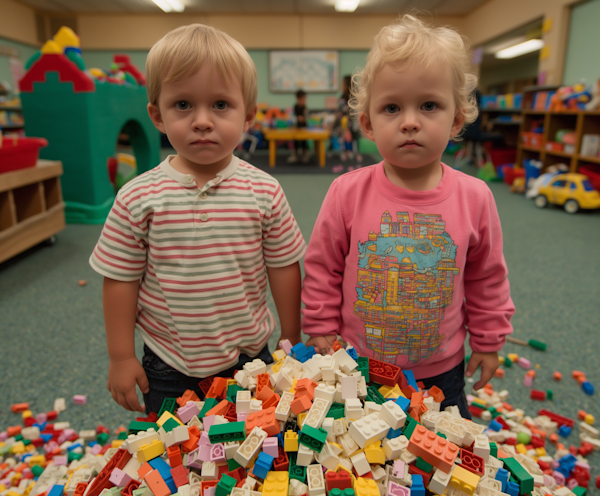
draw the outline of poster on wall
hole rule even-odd
[[[270,92],[290,93],[302,89],[308,93],[323,92],[337,92],[339,87],[339,56],[338,51],[330,50],[271,50],[269,54],[269,68]]]

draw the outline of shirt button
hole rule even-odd
[[[207,198],[207,194],[208,193],[204,192],[199,195],[200,199],[202,199],[203,200]]]
[[[200,216],[200,220],[204,222],[206,222],[208,219],[208,214],[206,213],[202,213]]]
[[[192,184],[194,182],[194,178],[190,176],[189,176],[185,178],[185,182],[188,184]]]

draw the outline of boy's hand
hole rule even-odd
[[[307,346],[314,346],[317,353],[324,354],[333,354],[332,346],[334,342],[338,337],[334,335],[329,335],[327,336],[323,336],[313,337],[308,340],[305,345]]]
[[[144,412],[144,408],[139,403],[136,391],[136,383],[144,394],[149,391],[149,383],[142,365],[136,357],[132,357],[124,360],[110,360],[107,387],[115,402],[127,410],[134,411]]]
[[[498,353],[496,352],[481,353],[473,352],[470,357],[465,374],[466,377],[472,377],[478,367],[481,367],[481,376],[479,381],[474,384],[473,389],[478,390],[485,386],[490,380],[499,366],[499,362]]]

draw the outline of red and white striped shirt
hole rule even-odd
[[[169,365],[188,376],[204,378],[236,365],[240,352],[254,357],[266,344],[277,323],[267,306],[267,267],[286,267],[300,260],[306,251],[304,240],[281,187],[275,178],[234,156],[229,165],[200,190],[192,176],[180,173],[170,166],[170,157],[154,168],[121,187],[90,260],[91,267],[103,276],[120,281],[133,281],[141,279],[138,300],[136,328],[147,345]]]

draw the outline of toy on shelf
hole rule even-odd
[[[548,185],[556,175],[568,172],[570,168],[565,164],[554,164],[545,169],[544,173],[539,175],[538,177],[531,177],[527,182],[527,190],[525,196],[530,199],[536,198],[539,194],[540,187]],[[525,161],[525,170],[531,169],[533,166],[529,164],[533,161]],[[539,163],[541,161],[534,161]]]
[[[594,111],[600,109],[600,77],[595,83],[591,90],[591,100],[586,104],[585,109],[589,111]]]
[[[535,205],[540,208],[544,208],[549,204],[564,206],[565,211],[570,214],[574,214],[581,209],[596,209],[600,208],[600,193],[593,188],[587,177],[582,174],[574,173],[566,173],[555,176],[549,184],[539,187],[538,194],[535,199]]]
[[[560,88],[551,96],[548,110],[553,111],[561,111],[585,109],[591,98],[591,92],[586,88],[584,83],[580,82],[572,86],[564,86]]]
[[[78,36],[69,28],[63,27],[26,64],[27,72],[19,83],[24,117],[29,135],[45,137],[50,145],[40,153],[41,158],[61,160],[63,164],[62,188],[65,201],[67,222],[103,223],[114,201],[115,192],[107,171],[107,160],[115,155],[119,134],[123,133],[128,136],[139,172],[144,172],[159,164],[160,135],[153,125],[146,112],[147,98],[144,77],[131,63],[127,55],[115,55],[112,69],[105,71],[94,69],[86,70],[81,54]]]

